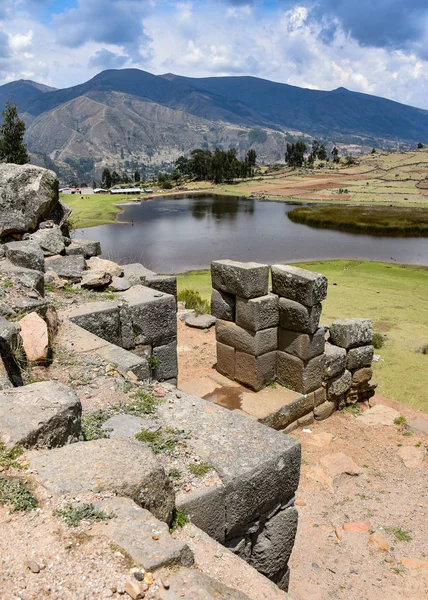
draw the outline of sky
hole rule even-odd
[[[330,90],[342,86],[352,90],[385,97],[401,102],[428,109],[428,0],[211,0],[194,0],[174,2],[167,0],[0,0],[0,85],[18,79],[29,79],[58,88],[67,87],[86,81],[104,69],[133,67],[159,74],[170,72],[187,76],[249,75],[308,88]]]

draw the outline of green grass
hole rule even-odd
[[[361,206],[321,206],[301,207],[294,209],[288,213],[288,217],[291,221],[319,228],[324,228],[376,235],[391,236],[428,236],[428,209],[422,208]]]
[[[11,512],[29,512],[37,506],[37,500],[28,489],[24,482],[17,479],[12,479],[5,477],[0,477],[0,505],[5,505],[10,507]]]
[[[202,477],[204,476],[213,469],[212,465],[206,462],[201,462],[199,463],[191,463],[189,466],[189,471],[194,475],[197,477]]]
[[[84,503],[78,506],[74,506],[68,503],[63,509],[55,509],[53,513],[56,516],[60,518],[70,527],[78,527],[82,521],[86,521],[90,523],[106,521],[116,516],[112,513],[108,514],[100,510],[97,510],[93,504]]]
[[[359,261],[322,261],[299,264],[304,268],[323,273],[329,280],[329,290],[327,299],[323,302],[323,311],[321,322],[327,324],[336,319],[365,317],[373,320],[374,330],[388,337],[384,345],[378,352],[382,360],[373,364],[374,372],[374,379],[379,385],[377,393],[428,413],[428,373],[427,356],[417,351],[428,339],[428,268],[406,265]],[[211,292],[210,271],[196,271],[178,276],[178,289],[191,288],[199,292],[203,298],[209,299]]]
[[[10,468],[15,468],[19,469],[23,467],[22,463],[16,460],[18,458],[23,454],[23,448],[19,446],[16,446],[11,449],[7,450],[4,445],[0,443],[0,467],[2,467],[2,470],[6,470]]]
[[[154,454],[158,454],[164,452],[170,453],[174,450],[178,440],[177,434],[181,433],[181,431],[169,428],[161,429],[153,432],[143,428],[141,431],[135,434],[135,438],[139,441],[147,444],[152,450]]]
[[[185,302],[186,309],[191,309],[195,310],[196,316],[209,313],[210,311],[210,303],[206,300],[202,298],[200,294],[196,291],[192,289],[179,289],[177,298],[179,302]]]
[[[111,417],[111,412],[103,409],[100,409],[93,412],[82,415],[81,423],[81,427],[85,442],[98,439],[108,438],[108,432],[102,428],[103,424]]]
[[[389,533],[395,536],[395,538],[399,541],[404,541],[408,542],[412,540],[412,538],[409,533],[405,530],[399,527],[386,527],[385,530]]]
[[[170,531],[171,533],[180,528],[184,527],[185,524],[189,522],[189,517],[182,510],[175,508],[174,508],[172,521],[171,524]]]
[[[64,194],[59,198],[72,209],[73,225],[77,228],[82,228],[95,226],[112,223],[116,220],[117,215],[123,210],[116,205],[122,202],[131,202],[134,198],[128,195],[93,194],[81,197],[81,195],[73,194]]]

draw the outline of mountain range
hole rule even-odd
[[[345,149],[350,145],[355,149],[375,146],[385,148],[410,147],[419,142],[428,142],[428,111],[374,96],[350,91],[344,88],[328,91],[306,89],[252,77],[187,78],[172,74],[158,75],[135,69],[105,70],[85,83],[65,89],[55,89],[32,81],[20,80],[0,86],[0,109],[8,99],[15,103],[27,126],[26,143],[36,162],[60,169],[80,171],[80,175],[98,175],[104,166],[121,169],[134,169],[148,163],[163,166],[196,147],[237,147],[241,156],[251,147],[255,148],[260,162],[275,162],[283,159],[286,142],[300,137],[308,141],[315,137],[330,146],[334,144]]]

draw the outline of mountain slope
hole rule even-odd
[[[44,95],[45,94],[54,90],[54,88],[28,80],[19,80],[0,86],[0,107],[2,111],[7,100],[13,100],[17,106],[19,112],[25,112],[27,105],[32,101]]]

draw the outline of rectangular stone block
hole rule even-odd
[[[308,394],[321,386],[324,368],[325,358],[324,354],[311,359],[306,363],[298,357],[289,354],[282,351],[277,351],[277,378],[283,385],[301,393]]]
[[[330,327],[330,337],[333,344],[348,349],[371,344],[373,338],[372,321],[369,319],[345,319],[334,321]]]
[[[268,291],[269,266],[253,262],[238,262],[227,259],[212,262],[211,267],[212,287],[220,291],[233,294],[246,299],[267,295]]]
[[[216,338],[218,342],[222,343],[235,348],[236,350],[257,356],[276,350],[277,346],[277,328],[271,328],[256,332],[251,332],[237,326],[236,324],[225,321],[218,320],[216,324]]]
[[[122,346],[121,325],[119,307],[116,302],[88,302],[66,313],[66,315],[72,322],[97,336],[115,345]]]
[[[157,275],[146,276],[146,286],[158,291],[174,296],[175,299],[177,299],[177,280],[175,276]]]
[[[221,343],[217,342],[216,346],[217,354],[217,363],[216,368],[218,372],[233,380],[235,379],[235,348]]]
[[[360,369],[366,367],[370,367],[373,359],[374,353],[374,347],[370,345],[353,348],[349,350],[347,354],[346,364],[346,368],[349,370]]]
[[[251,299],[246,299],[237,297],[236,302],[236,324],[243,328],[254,332],[269,328],[278,326],[279,320],[279,311],[278,296],[273,294],[266,295]]]
[[[153,364],[157,363],[153,370],[153,375],[155,379],[159,381],[171,379],[179,377],[178,376],[177,342],[174,340],[168,344],[155,347],[153,349],[152,355],[154,359]]]
[[[290,331],[279,327],[278,332],[278,349],[294,356],[296,356],[304,361],[307,361],[323,353],[325,344],[324,335],[325,333],[323,328],[319,328],[315,334],[311,335]]]
[[[344,371],[346,366],[347,358],[347,354],[345,349],[338,346],[333,345],[329,343],[325,343],[325,354],[326,358],[325,365],[325,370],[324,375],[326,379],[332,378],[341,375]]]
[[[314,410],[314,414],[315,420],[319,421],[324,420],[331,416],[336,409],[336,402],[332,401],[327,401],[317,406]]]
[[[150,354],[147,357],[147,351],[144,356],[142,353],[137,355],[122,348],[116,345],[110,344],[107,344],[95,351],[98,355],[116,366],[119,371],[125,376],[130,371],[135,374],[137,378],[141,381],[147,380],[151,378],[151,372],[149,360]]]
[[[238,382],[256,391],[258,391],[275,379],[276,361],[276,353],[275,351],[256,357],[250,354],[237,351],[235,365],[235,377]]]
[[[274,429],[284,431],[284,433],[288,433],[299,426],[298,420],[308,414],[312,414],[314,407],[314,393],[309,393],[307,394],[303,394],[292,402],[286,404],[273,414],[269,415],[268,418],[263,421],[266,425]]]
[[[209,535],[210,537],[223,544],[225,540],[226,525],[225,486],[219,481],[209,487],[193,489],[190,493],[182,491],[176,496],[176,504],[177,508],[185,512],[193,524]]]
[[[272,265],[272,291],[280,296],[293,300],[309,307],[314,306],[326,298],[328,282],[326,277],[318,273],[288,265]]]
[[[319,388],[313,392],[314,396],[314,408],[315,408],[325,402],[327,398],[326,395],[326,391],[325,387],[321,387]]]
[[[358,369],[352,372],[352,386],[359,386],[365,384],[369,382],[373,374],[373,369],[370,367],[363,367],[365,368]]]
[[[332,379],[327,382],[327,396],[328,400],[331,400],[346,393],[350,388],[352,384],[352,376],[349,371],[345,370],[344,373]]]
[[[280,323],[283,328],[294,331],[311,334],[315,333],[318,328],[322,309],[321,303],[316,304],[312,307],[308,307],[293,300],[286,298],[280,298],[279,303]]]
[[[211,315],[219,319],[230,321],[235,321],[235,313],[236,299],[235,295],[213,289],[211,297]]]

